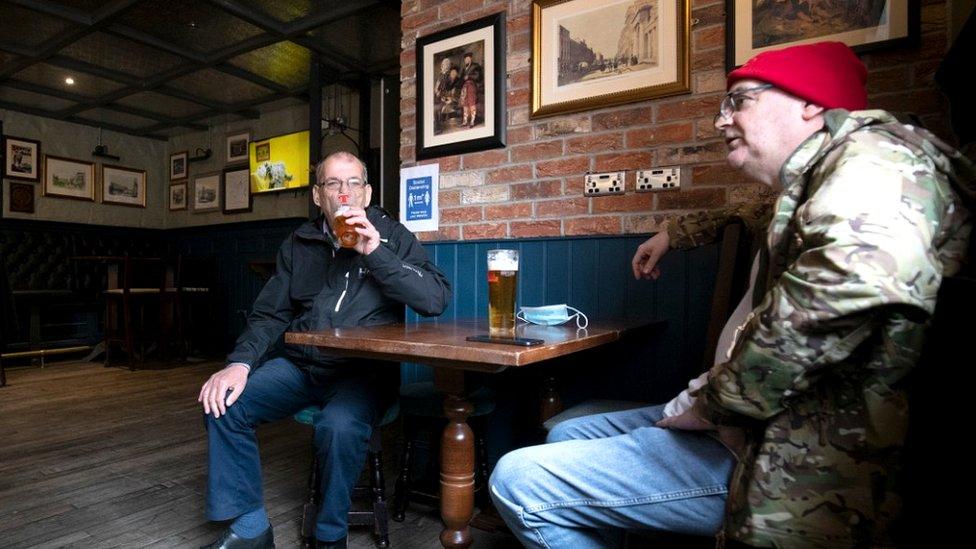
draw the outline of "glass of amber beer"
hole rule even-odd
[[[496,249],[487,251],[489,307],[489,333],[490,337],[515,338],[515,300],[519,263],[517,250],[503,249]]]

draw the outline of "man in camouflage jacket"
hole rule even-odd
[[[640,247],[634,261],[635,275],[656,278],[656,262],[667,247],[687,247],[710,242],[733,214],[757,230],[769,220],[751,291],[753,309],[742,318],[728,354],[666,407],[657,426],[690,436],[692,431],[713,431],[738,458],[732,470],[720,539],[761,547],[841,547],[894,545],[892,523],[900,514],[899,472],[908,414],[905,377],[916,362],[942,277],[958,272],[968,246],[976,175],[970,162],[926,131],[902,124],[883,111],[863,111],[865,68],[842,43],[819,43],[763,53],[729,75],[729,89],[715,122],[729,149],[728,163],[752,177],[782,191],[773,208],[751,207],[684,216]],[[674,451],[679,444],[659,438],[633,418],[654,408],[576,419],[560,425],[564,441],[548,452],[529,450],[497,468],[492,481],[493,495],[508,523],[527,546],[557,546],[549,541],[573,539],[577,546],[597,546],[581,534],[584,528],[634,527],[633,506],[641,504],[649,489],[634,485],[632,497],[613,493],[628,509],[613,508],[591,482],[575,495],[566,487],[575,472],[565,464],[589,459],[613,445],[615,457],[606,469],[633,467],[625,442],[637,443],[650,468],[658,465],[655,454]],[[673,483],[642,511],[645,526],[683,531],[682,516],[693,511],[706,523],[712,508],[702,505],[667,508],[678,488]],[[552,512],[563,502],[589,505],[599,493],[601,511]],[[682,478],[693,497],[714,498],[720,494],[702,491],[702,480]],[[653,477],[672,473],[662,469],[650,477],[631,472],[636,484],[656,482]],[[516,475],[537,474],[528,488],[508,479]],[[702,474],[688,458],[670,466]],[[599,421],[625,426],[614,433]],[[671,512],[671,525],[660,517]]]

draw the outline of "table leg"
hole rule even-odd
[[[463,398],[463,372],[435,370],[435,387],[447,393],[444,404],[444,412],[449,421],[442,435],[440,473],[441,496],[440,500],[441,514],[445,527],[440,536],[442,546],[450,548],[467,548],[472,542],[469,525],[473,515],[474,497],[474,436],[466,421],[473,411],[473,405]]]

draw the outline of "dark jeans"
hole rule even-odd
[[[313,377],[284,358],[275,358],[254,369],[240,398],[218,419],[206,414],[209,455],[209,467],[206,514],[210,520],[229,520],[263,506],[261,467],[255,431],[257,425],[288,417],[310,405],[321,405],[322,409],[313,417],[314,441],[320,465],[322,501],[317,518],[316,537],[323,541],[333,541],[346,536],[351,493],[362,469],[373,427],[380,417],[381,396],[376,382],[347,370]]]

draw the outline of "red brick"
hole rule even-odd
[[[410,113],[400,117],[400,126],[403,128],[414,128],[416,125],[416,113]]]
[[[563,144],[561,140],[541,142],[512,147],[512,162],[528,162],[543,159],[561,156],[563,152]]]
[[[583,217],[563,220],[564,228],[564,234],[568,236],[573,235],[616,234],[621,234],[621,220],[619,216],[601,216],[599,217]]]
[[[721,96],[717,94],[712,96],[698,97],[665,103],[658,105],[658,122],[662,122],[671,120],[686,119],[708,116],[713,115],[718,112]]]
[[[945,55],[946,39],[944,32],[922,34],[919,46],[881,50],[862,55],[862,59],[869,68],[869,72],[873,72],[877,68],[895,66],[914,63],[924,60],[939,60]]]
[[[557,180],[548,180],[525,183],[511,185],[511,198],[515,200],[537,198],[550,198],[560,196],[562,184]]]
[[[510,107],[515,107],[528,105],[530,100],[530,91],[526,88],[515,90],[507,92],[507,105]]]
[[[657,210],[697,210],[718,208],[726,205],[726,193],[724,188],[700,188],[698,189],[683,189],[676,191],[671,191],[654,193],[657,197]]]
[[[623,221],[623,232],[626,234],[645,234],[659,231],[663,222],[669,217],[661,214],[655,215],[643,214],[645,215],[632,215],[624,216]]]
[[[412,98],[401,98],[400,107],[401,115],[416,112],[416,97]]]
[[[708,141],[716,138],[719,134],[714,125],[714,116],[709,117],[698,118],[695,122],[696,129],[695,136],[696,141]]]
[[[488,239],[502,238],[507,237],[507,223],[490,223],[467,225],[462,225],[462,234],[464,240]]]
[[[482,206],[462,206],[464,207],[446,208],[440,209],[441,222],[446,224],[475,221],[482,221]]]
[[[439,10],[441,19],[447,19],[456,16],[462,16],[468,13],[483,7],[484,3],[484,0],[453,0],[452,2],[448,2],[441,5]]]
[[[920,32],[923,34],[938,31],[943,31],[946,27],[946,9],[945,4],[939,4],[923,6],[920,11]]]
[[[769,203],[774,201],[776,197],[776,193],[767,185],[759,183],[753,184],[740,184],[734,185],[729,188],[729,204],[746,204]]]
[[[420,165],[437,164],[441,165],[439,169],[440,173],[447,173],[460,171],[460,165],[461,161],[459,156],[451,156],[447,157],[443,157],[423,160],[417,163]]]
[[[401,128],[400,137],[400,141],[401,145],[405,145],[414,144],[415,134],[414,128],[405,127]]]
[[[663,165],[678,164],[690,164],[706,162],[715,162],[722,161],[726,158],[727,152],[727,148],[723,142],[719,141],[705,144],[680,147],[666,148],[659,151],[659,160]]]
[[[574,138],[567,140],[567,153],[571,154],[580,153],[586,154],[611,150],[618,150],[623,148],[623,134],[620,132],[613,132]]]
[[[411,64],[409,65],[402,65],[400,71],[401,81],[412,79],[416,77],[416,64]]]
[[[692,123],[678,123],[676,124],[660,125],[634,130],[628,131],[626,135],[627,139],[627,147],[633,149],[649,148],[655,146],[670,143],[688,141],[692,139]]]
[[[692,185],[696,186],[707,185],[727,185],[752,182],[748,178],[739,171],[731,168],[724,162],[720,164],[711,164],[694,166],[692,170]]]
[[[871,72],[867,82],[867,91],[869,95],[880,93],[904,91],[910,82],[911,67],[904,65],[888,69],[876,70]]]
[[[652,110],[649,106],[643,108],[631,109],[612,112],[595,114],[592,119],[592,125],[593,131],[618,128],[650,123],[653,116]]]
[[[460,227],[455,225],[453,226],[441,226],[438,231],[429,231],[416,233],[419,240],[427,242],[434,241],[456,240],[460,240]]]
[[[704,27],[720,23],[724,24],[726,19],[725,15],[724,2],[718,2],[700,8],[696,6],[692,8],[692,19],[697,21],[696,26]]]
[[[528,217],[532,217],[532,204],[529,202],[517,202],[493,206],[487,206],[485,210],[485,219],[491,221],[498,221],[505,220]]]
[[[527,142],[532,139],[532,126],[524,126],[519,128],[509,128],[506,135],[507,143],[510,145]]]
[[[415,147],[412,145],[406,145],[400,147],[399,157],[401,162],[412,161],[415,159]]]
[[[460,205],[460,189],[452,189],[450,190],[443,190],[439,192],[438,199],[438,203],[440,208]]]
[[[590,161],[589,157],[580,156],[557,160],[536,163],[536,177],[546,177],[576,175],[581,175],[589,170]]]
[[[724,48],[718,48],[705,51],[693,52],[691,56],[691,68],[692,72],[723,67],[725,60],[725,53]]]
[[[507,24],[507,31],[509,35],[515,34],[521,32],[529,32],[531,29],[531,14],[524,14],[508,19]]]
[[[531,179],[532,177],[532,170],[531,165],[526,164],[524,165],[516,165],[487,172],[487,184],[503,183]]]
[[[528,88],[531,80],[531,71],[527,68],[521,69],[509,73],[509,78],[508,85],[509,89],[517,89]]]
[[[401,16],[405,16],[411,13],[416,12],[420,10],[420,4],[419,0],[403,0],[401,3]]]
[[[701,28],[692,32],[692,47],[693,51],[701,51],[716,48],[724,47],[725,41],[724,26],[720,25],[716,25],[705,28]]]
[[[563,196],[579,196],[584,195],[584,189],[585,183],[584,178],[584,174],[580,174],[579,176],[566,178],[563,191]]]
[[[561,236],[561,222],[558,220],[550,220],[548,221],[530,221],[528,222],[514,221],[510,223],[510,236],[514,238]]]
[[[617,212],[648,211],[653,210],[653,206],[654,198],[652,193],[630,193],[632,194],[605,196],[607,197],[595,197],[592,199],[593,213]]]
[[[529,51],[531,46],[531,34],[527,32],[522,32],[517,34],[512,34],[508,36],[509,47],[508,52]]]
[[[573,198],[554,200],[538,201],[535,203],[536,217],[562,217],[589,213],[589,199],[584,197]]]
[[[646,169],[652,167],[653,163],[651,152],[632,152],[628,153],[622,153],[596,156],[594,171],[598,172],[630,170]]]
[[[464,155],[463,160],[464,169],[475,169],[499,166],[508,163],[508,151],[504,149],[499,150],[493,150]]]
[[[926,114],[943,112],[942,98],[937,90],[930,88],[913,90],[902,93],[881,95],[872,97],[871,104],[872,108],[896,112],[911,112],[917,114]]]
[[[914,86],[931,87],[936,87],[934,76],[940,65],[940,61],[926,61],[915,64],[912,68],[913,76],[912,82]],[[869,88],[870,86],[870,79],[875,77],[873,72],[869,78]],[[869,105],[872,103],[869,98]]]
[[[416,48],[412,48],[401,51],[400,56],[400,66],[410,65],[414,65],[416,62]]]

